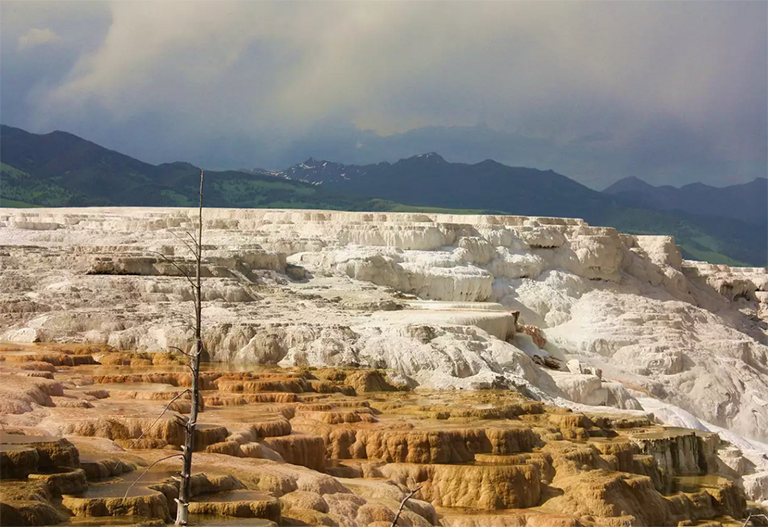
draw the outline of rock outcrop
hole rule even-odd
[[[204,373],[202,400],[219,400],[238,392],[244,399],[233,405],[208,405],[198,417],[197,451],[193,463],[191,514],[200,526],[245,521],[252,525],[293,525],[364,526],[389,524],[408,495],[397,525],[424,527],[436,525],[601,525],[676,526],[684,520],[742,523],[748,512],[745,491],[749,460],[714,434],[656,425],[645,415],[570,410],[532,400],[516,389],[460,391],[395,389],[380,370],[259,366],[237,371],[209,366]],[[178,491],[178,423],[189,408],[166,409],[168,397],[137,397],[137,393],[171,393],[187,379],[173,361],[122,365],[119,352],[99,351],[99,358],[110,366],[84,364],[55,372],[54,379],[72,400],[89,400],[91,407],[34,405],[28,412],[0,414],[7,432],[0,436],[3,480],[0,498],[3,525],[50,525],[59,523],[166,522],[174,516]],[[0,354],[30,355],[47,346],[42,344]]]
[[[307,392],[326,395],[360,393],[372,389],[515,389],[544,402],[586,411],[598,406],[623,410],[629,420],[646,411],[662,422],[714,432],[737,447],[744,461],[731,469],[756,499],[767,500],[768,400],[768,270],[738,269],[685,261],[670,237],[625,235],[573,219],[496,216],[209,209],[205,213],[204,311],[206,351],[213,362],[307,368],[371,368],[384,373],[343,382],[299,376],[280,380],[231,376],[206,380],[206,405],[223,409],[262,403],[284,403]],[[69,209],[1,210],[0,340],[18,342],[80,342],[81,352],[10,353],[4,356],[1,413],[24,416],[44,406],[60,417],[50,432],[96,434],[122,442],[130,448],[179,446],[179,424],[164,418],[143,435],[146,420],[135,414],[117,425],[113,420],[83,418],[102,402],[96,391],[86,399],[72,393],[83,385],[77,380],[61,385],[58,372],[122,351],[104,360],[140,368],[168,356],[156,352],[191,346],[191,293],[180,272],[191,264],[181,237],[194,226],[195,212],[187,209]],[[273,448],[260,442],[264,437],[282,437],[290,420],[309,421],[300,412],[224,429],[241,435],[223,438],[221,428],[210,428],[201,444],[210,451],[277,459],[292,455],[288,444]],[[172,361],[162,374],[169,385],[161,391],[123,386],[136,403],[170,400],[184,383]],[[324,417],[330,426],[354,419],[375,425],[375,415],[338,413]],[[568,440],[585,436],[577,428],[557,433]],[[327,443],[340,451],[350,448],[338,432],[339,439]],[[133,377],[133,383],[156,383],[161,377]],[[294,430],[327,439],[318,424],[314,430]],[[189,400],[178,400],[174,409],[183,412]]]

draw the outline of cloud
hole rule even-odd
[[[26,33],[18,38],[18,49],[21,50],[43,44],[47,44],[59,41],[62,38],[55,32],[48,28],[41,29],[37,28],[30,28]]]
[[[3,66],[27,84],[3,85],[3,110],[22,126],[68,129],[151,161],[182,159],[233,167],[255,165],[277,168],[304,150],[347,157],[395,155],[403,149],[391,147],[413,130],[447,158],[471,162],[490,152],[510,163],[537,162],[599,185],[625,175],[662,179],[668,175],[683,183],[701,177],[702,158],[734,177],[750,178],[765,165],[767,137],[766,2],[362,2],[252,2],[118,1],[103,3],[62,0],[37,9],[32,1],[23,16],[1,17],[3,35],[26,35],[33,27],[51,27],[64,40],[77,43],[65,61],[67,69],[56,77],[3,52]],[[531,157],[520,144],[549,144],[546,154]],[[92,11],[88,34],[78,24],[85,4]],[[444,132],[456,126],[462,134]]]

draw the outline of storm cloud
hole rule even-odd
[[[552,168],[598,189],[632,174],[653,183],[683,184],[697,180],[721,186],[765,176],[768,145],[768,2],[749,2],[321,2],[135,1],[103,3],[59,0],[55,2],[4,1],[0,6],[0,110],[3,123],[42,133],[60,128],[152,163],[183,160],[212,168],[262,167],[281,168],[311,156],[346,162],[377,162],[435,150],[451,161],[477,162],[490,157],[507,164]]]

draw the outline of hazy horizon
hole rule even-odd
[[[24,2],[11,0],[0,3],[0,111],[3,123],[37,133],[60,129],[150,163],[185,161],[212,168],[250,168],[283,169],[310,157],[357,164],[391,161],[435,150],[448,161],[475,163],[489,158],[508,165],[554,170],[600,191],[623,177],[634,176],[654,185],[680,186],[697,181],[721,187],[765,177],[768,166],[768,3],[762,2],[287,2]]]

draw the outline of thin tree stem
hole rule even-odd
[[[160,419],[169,408],[173,402],[174,402],[186,393],[190,391],[189,389],[185,389],[174,397],[165,407],[161,413],[149,427],[145,429],[142,433],[137,439],[138,440],[142,439],[145,433],[149,430],[153,428],[154,426]]]
[[[127,498],[130,491],[143,476],[156,464],[169,459],[176,457],[183,457],[183,454],[174,454],[159,459],[154,462],[148,466],[142,474],[129,486],[124,495],[123,499]]]
[[[169,231],[174,238],[175,238],[186,246],[186,247],[193,255],[196,254],[196,250],[184,239],[172,231]],[[190,232],[185,231],[186,234],[192,236],[188,233]]]
[[[175,346],[167,346],[167,348],[173,350],[177,351],[183,355],[189,358],[190,358],[193,356],[189,353],[184,351],[180,348]]]
[[[768,515],[762,514],[750,514],[747,518],[742,526],[743,527],[747,527],[753,517],[758,518],[756,517],[760,517],[766,520],[768,520]]]
[[[418,492],[423,486],[419,486],[412,490],[411,490],[409,494],[403,498],[401,502],[398,510],[395,517],[392,522],[390,527],[396,527],[397,522],[405,506],[406,502],[414,496],[416,492]]]
[[[188,274],[186,270],[182,269],[176,262],[159,252],[155,251],[147,251],[151,254],[155,254],[168,263],[175,267],[181,274],[190,284],[194,289],[195,283],[191,279]]]
[[[201,267],[202,257],[203,211],[203,193],[204,171],[201,171],[200,181],[198,223],[198,236],[195,244],[197,249],[195,254],[196,264],[196,275],[193,290],[195,294],[195,350],[190,359],[189,365],[192,371],[191,387],[192,399],[190,414],[186,424],[186,431],[185,444],[183,448],[183,465],[179,490],[176,525],[188,525],[188,506],[191,495],[191,481],[192,459],[194,448],[194,438],[199,408],[200,389],[199,385],[200,363],[203,353],[203,346],[201,321],[202,315]]]

